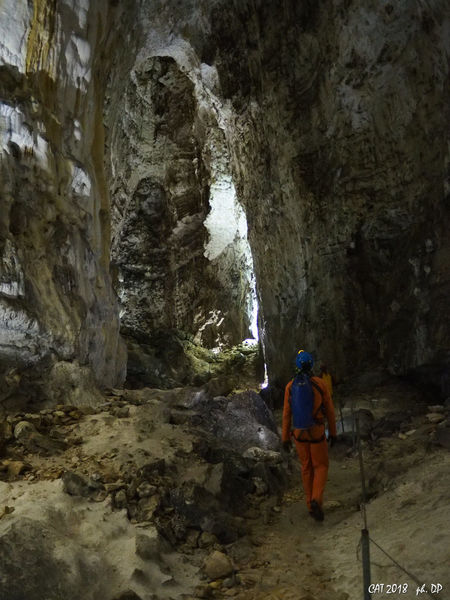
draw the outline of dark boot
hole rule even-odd
[[[317,521],[323,521],[324,519],[324,514],[322,509],[316,500],[312,500],[311,503],[311,514],[313,518]]]

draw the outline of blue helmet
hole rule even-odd
[[[299,351],[296,358],[296,366],[301,370],[308,370],[312,369],[314,362],[313,358],[311,354],[303,350],[299,350]]]

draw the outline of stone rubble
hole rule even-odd
[[[256,445],[251,433],[261,427],[275,427],[262,399],[255,393],[234,394],[230,399],[229,422],[234,422],[236,409],[242,419],[242,432],[247,431],[249,451],[240,453],[231,448],[225,439],[212,433],[211,427],[201,427],[208,414],[206,402],[191,402],[198,390],[188,391],[189,419],[176,424],[171,416],[186,396],[186,389],[169,396],[160,390],[114,391],[97,409],[60,405],[35,412],[12,414],[1,422],[4,435],[3,453],[0,457],[0,492],[2,479],[12,487],[28,480],[37,492],[44,483],[61,482],[60,492],[85,511],[93,503],[104,510],[106,519],[114,519],[115,514],[124,514],[131,527],[136,528],[134,555],[152,570],[157,565],[166,583],[179,593],[179,583],[169,574],[173,566],[169,557],[179,548],[196,562],[195,553],[213,556],[206,571],[214,581],[232,574],[234,569],[222,569],[218,575],[218,556],[224,557],[224,546],[246,535],[247,527],[241,515],[243,507],[252,503],[256,506],[284,486],[283,466],[279,453]],[[44,509],[41,517],[51,539],[58,543],[58,535]],[[144,600],[149,597],[131,579],[124,595],[134,593]],[[1,520],[9,518],[15,506],[6,505]],[[155,437],[171,449],[162,455]],[[11,590],[7,572],[5,577],[2,590]],[[203,417],[192,428],[191,421],[196,414]],[[49,569],[53,560],[51,552],[45,559]],[[5,534],[0,531],[0,555]],[[16,527],[25,527],[19,514]],[[236,580],[228,577],[227,586],[233,586]],[[30,599],[35,594],[27,583]],[[122,430],[112,446],[110,441]],[[217,589],[208,585],[208,594]],[[208,415],[214,421],[215,409]],[[218,398],[216,402],[225,402],[225,398]],[[226,418],[220,425],[226,427]]]
[[[285,460],[279,452],[267,448],[264,442],[255,446],[251,432],[262,426],[273,432],[274,422],[258,395],[248,391],[205,402],[205,391],[179,389],[177,393],[148,389],[112,393],[99,408],[83,410],[69,406],[11,415],[2,421],[2,431],[8,431],[0,460],[0,521],[6,529],[0,529],[0,550],[12,532],[35,526],[24,523],[26,504],[21,504],[26,488],[37,495],[42,485],[59,485],[45,492],[56,506],[68,500],[76,510],[97,510],[96,523],[125,519],[132,532],[133,547],[122,541],[127,549],[125,565],[130,564],[129,574],[121,576],[122,594],[135,594],[143,600],[150,598],[144,591],[146,578],[157,568],[159,585],[169,587],[174,598],[191,588],[194,598],[243,597],[256,583],[244,565],[257,549],[266,546],[265,537],[254,528],[262,522],[266,528],[282,515],[286,504],[298,502],[298,495],[283,495],[289,479]],[[401,404],[396,411],[378,405],[376,389],[370,397],[355,397],[361,416],[367,417],[368,428],[363,437],[364,451],[378,454],[385,443],[390,446],[396,435],[400,444],[424,445],[435,449],[450,446],[449,407],[439,408],[440,422],[431,424],[427,417],[434,408],[424,406],[398,420],[396,415],[402,412]],[[393,476],[398,462],[415,464],[416,454],[411,453],[410,459],[392,457],[389,464],[373,462],[368,487],[369,498],[376,498],[393,489]],[[214,435],[219,423],[224,427],[236,420],[236,410],[248,432],[247,442],[236,452],[226,436]],[[53,543],[58,544],[59,535],[41,498],[33,501],[34,510],[41,511],[42,526]],[[344,474],[353,469],[354,452],[347,453],[348,434],[340,434],[340,446],[346,458],[340,468]],[[64,446],[49,444],[31,447],[25,442],[36,434],[47,440],[64,439]],[[330,516],[345,509],[350,504],[331,498],[326,500],[325,509]],[[178,557],[183,557],[193,569],[188,584],[181,575]],[[185,404],[189,419],[175,424],[170,415]],[[4,486],[22,486],[16,503]],[[48,569],[54,562],[51,552],[44,557]],[[108,557],[101,552],[103,569],[109,569]],[[30,600],[40,600],[27,582]],[[121,596],[108,591],[104,597],[108,600]],[[154,598],[167,598],[162,591],[154,591]],[[218,405],[223,409],[223,419],[217,419]],[[209,580],[205,583],[198,583],[201,572]],[[127,409],[127,416],[121,416],[123,407]],[[263,568],[256,563],[251,570]],[[359,506],[356,495],[353,506]],[[211,422],[203,427],[209,416]]]

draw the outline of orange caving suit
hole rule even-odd
[[[314,498],[322,507],[324,489],[326,484],[328,472],[328,449],[325,431],[324,416],[328,422],[330,436],[336,436],[336,422],[334,409],[328,388],[321,378],[313,376],[310,380],[322,389],[323,395],[313,385],[314,399],[313,414],[318,422],[307,431],[296,429],[291,432],[291,413],[290,398],[293,379],[288,383],[285,389],[282,429],[282,442],[289,441],[292,435],[295,440],[296,450],[302,467],[302,478],[308,510],[311,508],[310,503]],[[325,415],[319,408],[322,403]],[[313,440],[322,440],[316,442]]]

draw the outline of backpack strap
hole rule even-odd
[[[289,404],[292,405],[292,389],[296,382],[297,382],[298,376],[297,374],[292,380],[292,385],[289,391]]]
[[[315,382],[311,378],[310,380],[313,387],[320,393],[322,400],[322,402],[316,411],[313,415],[313,419],[316,420],[316,415],[320,412],[318,411],[322,411],[322,414],[325,414],[324,407],[324,401],[323,403],[324,397],[324,393],[321,387]]]

